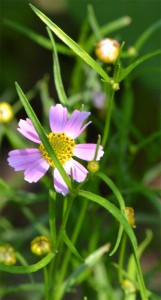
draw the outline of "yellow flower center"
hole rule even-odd
[[[52,132],[47,135],[48,139],[56,154],[60,162],[64,165],[66,161],[70,159],[73,155],[74,157],[73,149],[75,145],[75,144],[74,140],[68,137],[67,137],[65,133],[54,133]],[[45,158],[50,165],[50,166],[55,167],[54,163],[46,150],[43,144],[42,145],[41,143],[39,148],[42,154],[43,158]]]

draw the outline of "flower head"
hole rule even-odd
[[[84,125],[82,124],[90,114],[89,112],[74,110],[69,119],[67,109],[60,104],[56,105],[51,107],[49,114],[49,122],[51,131],[47,136],[59,160],[60,161],[69,177],[72,175],[73,179],[79,183],[84,181],[88,173],[87,169],[74,159],[74,156],[87,161],[92,161],[94,157],[97,145],[95,144],[76,144],[75,140],[91,122]],[[36,182],[43,177],[51,166],[53,170],[54,187],[56,191],[65,195],[68,193],[68,188],[58,170],[55,166],[52,160],[41,141],[30,119],[20,120],[18,131],[27,138],[39,145],[38,148],[29,148],[9,151],[8,164],[16,170],[14,171],[20,171],[24,170],[24,179],[31,183]],[[99,147],[96,160],[100,160],[104,153],[101,145]]]

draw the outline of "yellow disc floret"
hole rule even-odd
[[[68,161],[73,155],[74,157],[73,148],[75,145],[75,144],[74,140],[69,137],[67,137],[65,133],[54,133],[52,132],[47,135],[48,139],[56,154],[58,158],[62,165],[64,165],[66,161]],[[46,150],[43,144],[42,145],[41,143],[39,148],[42,153],[43,158],[46,159],[50,166],[55,167],[54,163]]]

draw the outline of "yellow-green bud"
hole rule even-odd
[[[34,238],[31,243],[31,251],[35,254],[39,256],[49,254],[47,253],[51,252],[51,243],[48,237],[44,236],[39,236],[35,238]]]
[[[128,50],[129,55],[132,57],[138,56],[136,55],[138,54],[135,48],[133,47],[129,47]]]
[[[13,118],[13,114],[14,116],[13,110],[10,104],[6,102],[1,102],[0,105],[0,123],[7,123],[11,121]]]
[[[13,247],[9,244],[4,244],[6,245],[0,246],[0,264],[11,266],[11,265],[15,265],[16,263],[16,253]]]
[[[134,213],[134,209],[131,207],[126,207],[125,209],[125,213],[128,221],[132,228],[136,228],[135,221]]]
[[[118,89],[119,91],[120,85],[119,87],[119,83],[115,82],[112,78],[110,81],[110,83],[112,86],[113,90],[117,91]]]
[[[87,169],[90,171],[88,172],[94,173],[98,171],[99,169],[99,163],[96,161],[92,161],[88,162]]]
[[[132,282],[130,280],[126,279],[124,281],[123,279],[122,286],[123,291],[124,289],[125,295],[127,295],[133,293],[137,292],[136,291],[136,288]]]
[[[99,60],[105,63],[114,63],[116,60],[118,56],[120,49],[120,44],[115,40],[110,38],[106,38],[102,40],[97,44],[95,51],[96,56],[100,59]]]

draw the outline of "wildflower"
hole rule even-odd
[[[12,265],[16,264],[16,253],[13,247],[9,244],[4,244],[6,245],[0,246],[0,264],[7,265],[9,266]]]
[[[89,121],[86,125],[82,126],[83,122],[90,114],[89,112],[74,110],[69,119],[68,116],[67,109],[60,104],[50,107],[49,120],[51,131],[47,136],[59,160],[70,178],[71,173],[73,178],[76,182],[83,182],[86,177],[88,172],[86,168],[76,161],[73,157],[74,156],[87,161],[92,161],[94,157],[97,144],[76,144],[75,140],[90,123]],[[68,188],[58,170],[55,166],[52,160],[41,141],[30,119],[20,120],[18,131],[27,138],[35,143],[39,144],[39,149],[31,148],[15,150],[10,151],[8,161],[10,166],[11,166],[17,171],[24,170],[24,179],[30,183],[38,181],[48,170],[50,166],[54,168],[53,174],[54,182],[54,187],[56,191],[65,195],[68,193]],[[104,154],[102,146],[99,147],[96,160],[99,160]]]
[[[134,213],[134,209],[131,207],[125,207],[125,213],[128,221],[132,228],[136,228],[135,221]]]
[[[37,236],[39,237],[34,238],[31,243],[31,250],[34,254],[39,255],[45,255],[49,253],[50,251],[51,253],[51,244],[49,238],[45,236]]]
[[[120,44],[116,40],[108,38],[106,38],[102,40],[97,44],[95,51],[96,56],[100,59],[99,60],[105,63],[114,63],[116,60],[119,53],[120,48]]]
[[[13,115],[13,111],[12,108],[10,104],[6,102],[1,102],[0,105],[0,123],[7,123],[11,121],[13,117],[14,113]]]

